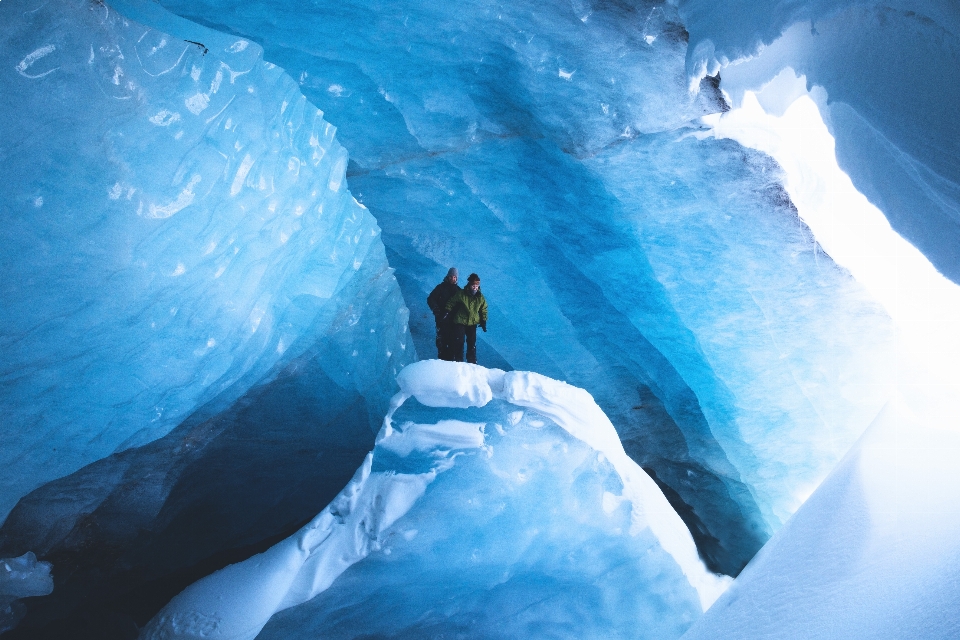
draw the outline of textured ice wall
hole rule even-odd
[[[208,417],[227,407],[255,383],[338,331],[352,332],[362,310],[347,304],[337,317],[327,313],[367,260],[378,265],[363,278],[372,287],[398,290],[386,262],[375,221],[346,189],[347,152],[334,140],[334,129],[282,70],[262,60],[260,48],[250,41],[194,28],[191,42],[131,22],[100,2],[11,0],[0,5],[0,75],[0,149],[5,175],[0,190],[3,302],[0,308],[0,427],[4,444],[0,453],[0,520],[27,491],[115,451],[158,438],[202,406]],[[378,415],[384,408],[394,370],[412,357],[402,301],[397,296],[365,331],[364,341],[337,366],[344,371],[365,371],[357,385]]]
[[[411,313],[411,329],[421,354],[431,353],[434,327],[423,299],[450,266],[480,273],[491,308],[490,331],[480,337],[480,364],[537,371],[588,389],[616,426],[628,453],[657,478],[682,514],[711,566],[734,574],[824,476],[882,407],[890,333],[885,315],[817,246],[781,189],[779,169],[768,159],[728,141],[693,139],[698,116],[726,108],[709,79],[695,97],[688,92],[685,67],[687,33],[675,8],[664,3],[538,2],[391,3],[389,7],[361,0],[304,6],[266,1],[163,2],[178,14],[263,43],[265,55],[297,77],[303,91],[339,126],[338,137],[351,150],[350,185],[384,228],[384,241]]]
[[[950,0],[899,0],[880,2],[810,0],[803,2],[725,2],[678,0],[679,10],[691,36],[686,68],[694,79],[719,72],[725,89],[738,104],[745,89],[758,90],[788,66],[812,85],[824,87],[827,97],[820,109],[836,140],[838,162],[861,192],[886,215],[895,230],[920,249],[945,276],[960,284],[960,125],[951,106],[960,102],[960,87],[950,80],[960,62],[960,13]]]
[[[628,637],[675,638],[722,592],[729,580],[705,572],[689,532],[651,479],[625,455],[612,425],[585,391],[534,373],[496,370],[460,363],[421,361],[403,369],[398,378],[401,388],[379,434],[376,447],[341,494],[301,531],[262,554],[202,579],[177,596],[143,631],[144,639],[213,637],[226,639],[385,636],[422,638],[464,632],[473,637]]]
[[[76,628],[84,629],[87,638],[127,640],[176,594],[201,576],[262,551],[301,528],[341,491],[374,445],[375,434],[369,423],[382,419],[384,409],[378,403],[384,370],[393,368],[388,354],[390,329],[385,327],[383,309],[400,309],[403,303],[391,271],[384,268],[382,246],[374,245],[354,276],[322,310],[317,323],[327,328],[320,340],[274,375],[267,376],[226,409],[208,417],[198,411],[159,440],[118,452],[34,490],[19,501],[0,528],[0,558],[32,551],[54,565],[55,590],[51,595],[26,601],[26,614],[9,639],[76,638]]]

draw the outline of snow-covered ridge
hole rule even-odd
[[[437,476],[452,469],[457,455],[468,450],[485,451],[484,424],[445,419],[429,425],[408,422],[395,426],[393,416],[411,396],[425,406],[453,408],[482,407],[496,399],[540,413],[595,450],[600,457],[609,460],[622,480],[622,494],[604,496],[604,509],[609,512],[629,503],[631,539],[648,530],[671,557],[699,596],[701,607],[706,610],[728,585],[730,579],[710,574],[700,561],[691,536],[652,480],[624,453],[612,425],[586,391],[531,372],[508,372],[467,364],[429,360],[408,365],[397,377],[402,391],[395,396],[378,438],[376,450],[370,454],[345,490],[303,530],[264,553],[224,569],[196,583],[172,600],[151,622],[140,637],[150,640],[181,638],[229,638],[233,640],[255,638],[273,614],[307,601],[326,590],[344,571],[373,552],[383,549],[392,535],[416,536],[416,532],[391,531],[391,527],[413,507]],[[429,467],[414,472],[391,469],[373,470],[383,456],[424,457]]]
[[[482,406],[495,397],[518,406],[530,408],[550,418],[572,435],[581,440],[610,460],[624,483],[623,499],[632,502],[632,530],[636,532],[648,527],[653,531],[661,545],[672,555],[698,593],[705,611],[729,584],[729,580],[708,572],[699,558],[690,533],[654,482],[624,451],[613,425],[586,390],[531,372],[515,371],[507,372],[461,363],[452,364],[432,359],[407,366],[398,377],[402,394],[415,397],[427,406]]]

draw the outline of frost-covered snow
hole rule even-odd
[[[376,601],[354,606],[365,627],[412,631],[427,618],[454,627],[484,612],[484,600],[508,584],[517,599],[555,600],[530,621],[506,616],[471,628],[472,636],[529,637],[529,623],[551,625],[565,616],[555,613],[584,596],[573,587],[582,581],[602,599],[627,597],[635,603],[624,611],[603,609],[557,632],[563,637],[609,637],[641,623],[651,609],[655,626],[647,637],[672,637],[718,597],[730,580],[708,573],[685,526],[654,483],[623,451],[612,425],[587,392],[535,373],[489,369],[475,365],[428,360],[408,365],[397,377],[402,391],[394,398],[374,449],[343,493],[301,531],[264,553],[220,571],[192,585],[167,605],[143,632],[143,638],[255,638],[274,613],[302,604],[335,587],[339,577],[369,556],[378,569],[361,591],[377,593]],[[299,615],[295,609],[266,629],[264,637],[331,637],[323,602],[315,600]],[[581,552],[572,542],[604,548],[601,565],[615,566],[622,579],[589,578],[602,568],[585,564],[556,584],[556,572],[567,574],[572,567],[537,565],[534,557],[573,556]],[[467,591],[451,605],[431,601],[428,590],[416,598],[418,587],[437,580],[444,589]],[[468,417],[435,419],[446,414],[428,408],[462,409],[488,407],[493,411]],[[466,550],[472,553],[475,578],[450,572]],[[406,602],[395,620],[382,619],[383,600]],[[458,521],[455,511],[470,503],[477,517]],[[361,633],[360,627],[350,626],[347,635]],[[442,473],[445,487],[433,490]],[[411,396],[417,400],[415,408],[405,405]],[[350,601],[361,597],[349,591]],[[457,504],[445,504],[455,495]]]

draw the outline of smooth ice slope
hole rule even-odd
[[[347,307],[342,318],[323,315],[368,259],[380,266],[365,272],[370,287],[393,287],[375,221],[346,189],[347,152],[334,140],[334,129],[281,70],[262,60],[260,48],[247,40],[193,27],[191,43],[132,22],[102,3],[7,0],[0,7],[0,150],[5,175],[0,190],[3,302],[0,308],[0,438],[0,521],[29,490],[115,451],[160,437],[200,408],[211,416],[325,337],[354,324],[361,311]],[[349,370],[366,358],[365,390],[382,416],[395,366],[409,358],[405,308],[398,298],[367,331],[370,340],[340,367]]]
[[[745,90],[756,91],[788,67],[812,85],[826,89],[819,108],[836,140],[838,163],[861,192],[884,213],[895,230],[920,249],[941,273],[960,284],[960,123],[953,108],[960,100],[960,87],[952,79],[960,62],[960,12],[951,0],[895,0],[891,2],[816,0],[801,2],[714,2],[710,0],[677,0],[680,13],[691,35],[686,64],[694,86],[705,73],[721,75],[724,90],[737,107]]]
[[[684,640],[709,640],[720,638],[780,639],[785,638],[825,639],[850,638],[902,639],[906,638],[943,639],[960,637],[960,618],[957,607],[960,597],[960,475],[956,463],[960,450],[960,434],[955,420],[946,420],[925,408],[899,399],[891,402],[843,461],[794,516],[762,550],[709,612],[684,636]]]
[[[411,313],[411,330],[420,354],[432,353],[433,327],[424,299],[450,266],[480,273],[491,310],[489,332],[480,337],[480,364],[540,372],[588,390],[616,426],[627,453],[652,474],[684,517],[710,567],[735,575],[767,538],[802,502],[876,415],[887,397],[892,334],[885,312],[818,248],[781,187],[781,172],[770,159],[730,141],[696,140],[699,116],[728,107],[709,79],[691,96],[685,74],[686,32],[675,7],[663,3],[539,2],[380,3],[355,0],[296,5],[268,0],[164,0],[161,4],[184,17],[260,42],[267,58],[283,66],[338,127],[338,137],[351,151],[350,186],[384,228],[384,241]]]
[[[706,572],[687,529],[650,478],[626,456],[609,421],[587,392],[537,374],[437,361],[423,361],[405,367],[398,377],[400,387],[373,450],[346,489],[303,530],[265,553],[211,575],[182,592],[143,630],[142,638],[254,638],[275,612],[290,610],[272,620],[259,637],[354,637],[358,634],[427,637],[445,630],[468,629],[472,637],[612,637],[674,638],[723,591],[728,581]]]

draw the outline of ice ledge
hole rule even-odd
[[[434,449],[435,466],[423,473],[373,472],[374,453],[369,454],[349,484],[333,502],[299,532],[265,552],[206,577],[181,592],[146,627],[140,637],[149,640],[184,638],[218,638],[236,640],[254,639],[273,614],[311,599],[327,589],[338,576],[381,546],[382,534],[417,502],[437,475],[453,467],[454,451],[484,447],[482,425],[446,419],[435,425],[405,425],[402,430],[393,426],[393,414],[412,396],[426,406],[454,408],[480,407],[496,399],[539,412],[607,458],[624,482],[620,501],[631,504],[631,536],[649,529],[698,593],[702,608],[706,610],[730,584],[730,579],[709,573],[699,558],[691,535],[654,482],[625,454],[612,424],[587,391],[533,372],[505,371],[468,364],[431,360],[410,364],[397,375],[401,391],[394,397],[377,440],[378,448],[397,452]]]
[[[582,389],[533,372],[519,371],[506,372],[470,364],[429,360],[411,364],[400,372],[397,379],[401,389],[400,404],[409,395],[428,406],[453,407],[482,406],[494,398],[537,411],[551,419],[573,436],[605,456],[612,464],[624,483],[623,498],[633,503],[631,534],[649,527],[665,550],[674,558],[693,587],[697,589],[703,609],[707,610],[729,584],[729,580],[707,571],[699,557],[692,536],[655,483],[625,452],[613,425],[588,392]]]

